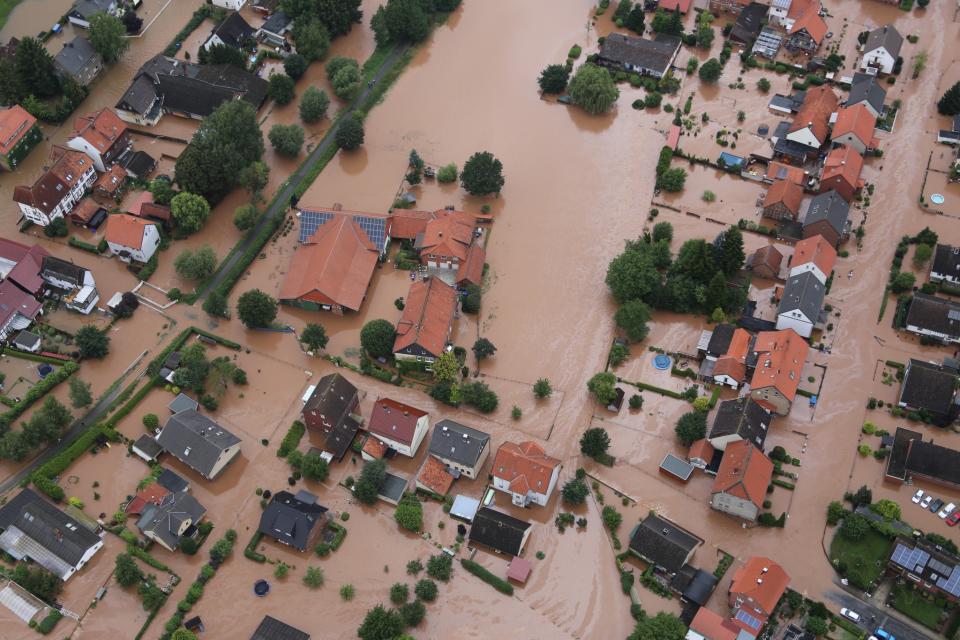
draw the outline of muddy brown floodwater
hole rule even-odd
[[[863,482],[904,505],[904,516],[916,526],[949,534],[943,523],[908,506],[913,488],[882,484],[882,466],[855,453],[864,419],[889,429],[899,424],[886,412],[865,410],[867,396],[890,400],[895,392],[882,382],[877,362],[951,355],[946,349],[921,346],[890,328],[893,299],[882,322],[876,319],[896,239],[930,225],[945,242],[960,242],[954,219],[926,214],[917,205],[926,160],[941,122],[930,111],[939,89],[929,80],[952,63],[959,29],[946,2],[907,15],[881,3],[832,2],[829,23],[851,65],[857,31],[894,19],[902,33],[922,33],[920,43],[905,45],[905,57],[928,51],[927,71],[916,81],[902,76],[887,96],[905,103],[883,157],[870,162],[868,180],[877,186],[867,217],[863,249],[838,262],[837,273],[853,270],[854,278],[836,278],[831,293],[838,316],[830,355],[812,351],[805,376],[824,381],[816,411],[799,401],[787,417],[776,420],[769,439],[802,460],[795,492],[777,489],[771,497],[775,511],[790,512],[785,529],[747,528],[707,507],[711,481],[700,474],[681,486],[655,472],[663,453],[678,452],[672,426],[689,405],[648,393],[642,410],[614,416],[595,406],[585,392],[585,381],[603,367],[612,335],[614,305],[602,281],[610,258],[648,226],[654,164],[671,119],[661,111],[633,111],[629,104],[644,91],[623,86],[615,113],[597,117],[539,98],[534,80],[545,64],[562,61],[575,42],[592,53],[598,37],[612,28],[607,16],[592,28],[593,2],[469,0],[425,44],[381,104],[368,115],[364,149],[335,157],[301,200],[322,206],[338,202],[354,210],[386,211],[397,193],[412,147],[430,164],[463,163],[473,151],[488,149],[504,162],[507,184],[498,199],[467,197],[459,188],[428,183],[416,189],[422,209],[453,205],[473,212],[488,202],[495,217],[487,247],[490,275],[480,317],[457,320],[456,342],[468,348],[478,333],[494,341],[499,352],[482,366],[483,379],[500,395],[500,408],[488,417],[440,406],[420,391],[347,374],[364,392],[363,413],[382,395],[431,411],[432,422],[447,416],[491,433],[494,449],[504,441],[533,438],[564,463],[562,482],[581,464],[606,485],[600,492],[625,515],[620,539],[653,508],[707,540],[693,562],[709,571],[722,548],[742,561],[753,554],[766,554],[784,565],[796,590],[819,599],[837,586],[823,549],[825,505]],[[300,482],[333,511],[350,513],[342,549],[322,560],[263,541],[258,550],[295,568],[285,581],[272,579],[272,566],[249,562],[241,554],[260,517],[256,488],[284,489],[289,471],[274,450],[297,412],[304,388],[334,367],[303,354],[292,335],[248,332],[236,320],[210,323],[198,308],[175,306],[167,312],[171,319],[134,317],[148,339],[142,347],[120,323],[125,352],[91,368],[102,386],[144,348],[157,349],[174,331],[194,323],[245,344],[236,361],[249,372],[250,385],[228,390],[216,417],[243,438],[242,456],[215,482],[200,481],[176,461],[164,463],[191,479],[220,536],[230,526],[239,533],[238,546],[195,608],[212,638],[247,637],[267,612],[320,637],[352,638],[365,610],[386,599],[390,583],[406,580],[403,565],[453,543],[456,527],[435,502],[425,505],[426,540],[397,531],[389,506],[361,507],[337,483],[360,469],[348,459],[334,467],[326,484]],[[520,514],[536,523],[525,556],[544,552],[527,584],[508,599],[458,568],[413,635],[424,638],[623,638],[633,627],[595,499],[575,512],[589,519],[587,530],[558,534],[551,521],[560,508],[556,496],[548,506]],[[392,302],[408,289],[407,275],[386,264],[377,271],[362,312],[345,319],[282,308],[278,320],[300,328],[307,321],[321,321],[331,336],[328,352],[355,360],[359,329],[367,319],[400,317]],[[708,112],[713,122],[690,143],[716,154],[712,126],[735,127],[737,110],[746,111],[745,132],[774,119],[754,87],[758,72],[744,74],[745,90],[728,90],[738,73],[732,60],[719,87],[704,88],[688,77],[678,100],[694,91],[694,114]],[[79,462],[64,474],[91,514],[130,492],[147,467],[114,449]],[[648,346],[689,352],[706,323],[702,318],[655,313],[649,337],[616,372],[623,377],[681,390],[683,381],[654,371]],[[717,217],[723,224],[755,216],[756,185],[710,171],[697,171],[680,198],[682,208],[711,214],[699,196],[705,188],[718,194]],[[88,613],[74,637],[132,636],[143,618],[131,593],[112,594]],[[237,293],[257,286],[275,295],[294,249],[295,232],[271,242],[237,287]],[[195,557],[152,551],[184,578],[145,637],[155,639],[205,557],[205,549]],[[609,469],[578,457],[578,435],[591,424],[609,429],[617,464]],[[243,195],[234,194],[218,207],[213,223],[187,245],[210,242],[223,252],[235,241],[228,217]],[[675,225],[674,250],[688,238],[713,238],[724,226],[662,208],[659,218]],[[120,545],[67,585],[71,603],[91,596]],[[170,394],[157,389],[118,427],[130,438],[142,433],[141,416],[150,411],[163,415]],[[366,24],[335,44],[335,51],[364,57],[373,47]],[[314,592],[300,584],[304,570],[311,564],[325,568],[326,586]],[[548,402],[534,403],[530,387],[538,377],[549,377],[556,392]],[[108,463],[118,482],[95,501],[93,484]],[[676,605],[641,589],[640,597],[646,611],[676,610]],[[272,580],[273,592],[265,599],[254,598],[251,584],[260,577]],[[96,266],[119,286],[128,275],[115,262]],[[177,283],[167,254],[156,276],[162,287]],[[495,572],[503,572],[505,560],[481,550],[476,559]],[[485,483],[461,481],[452,491],[479,497]],[[292,106],[265,112],[268,121],[293,122]],[[415,474],[425,452],[414,459],[390,463],[402,473]],[[960,446],[960,438],[920,427],[937,441]],[[353,601],[342,602],[337,591],[346,582],[357,587]],[[763,236],[746,234],[748,252],[770,242]],[[273,185],[293,166],[273,160]],[[725,581],[708,606],[723,613]],[[313,66],[307,82],[324,83],[321,66]],[[0,198],[22,178],[0,180]],[[770,282],[757,282],[757,296],[769,297]],[[609,486],[634,500],[621,507]],[[1,223],[10,230],[15,214],[6,208]],[[510,420],[512,405],[523,408],[522,420]],[[957,491],[936,491],[946,499],[960,498]],[[29,158],[34,171],[41,165],[37,151]],[[515,512],[499,495],[496,506]],[[363,3],[368,17],[377,3]]]

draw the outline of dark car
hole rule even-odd
[[[940,510],[940,508],[944,506],[945,502],[941,499],[937,498],[930,504],[929,509],[930,511],[935,513]]]

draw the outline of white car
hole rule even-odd
[[[953,512],[956,507],[955,503],[949,503],[937,514],[941,519],[945,519]]]
[[[914,494],[912,498],[912,502],[915,504],[919,504],[922,499],[923,499],[924,495],[924,491],[922,490],[917,490],[915,494]]]
[[[933,495],[931,494],[927,494],[923,499],[921,503],[919,504],[924,508],[928,508],[930,504],[933,500]]]
[[[843,607],[840,611],[840,615],[851,620],[855,622],[860,622],[861,617],[858,613],[852,610]]]

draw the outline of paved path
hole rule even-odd
[[[881,603],[876,603],[871,599],[865,600],[840,589],[836,589],[825,594],[828,598],[842,607],[848,608],[862,615],[861,628],[871,633],[878,628],[882,628],[891,634],[898,640],[931,640],[934,635],[900,619],[899,614],[894,614]]]
[[[332,127],[297,170],[285,181],[273,200],[271,205],[259,218],[254,228],[243,237],[199,294],[197,301],[201,301],[222,282],[227,273],[231,271],[263,229],[276,216],[280,216],[289,208],[291,198],[306,176],[312,172],[320,160],[321,156],[335,143],[335,135],[342,118],[336,126]],[[406,47],[395,48],[386,58],[373,78],[374,87],[368,85],[364,87],[357,97],[338,114],[338,118],[348,116],[356,110],[372,92],[375,86],[394,66],[407,51]]]

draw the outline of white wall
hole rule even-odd
[[[224,450],[221,454],[218,460],[211,470],[209,479],[214,480],[228,463],[240,453],[240,443],[239,443]]]
[[[809,126],[794,132],[787,134],[786,138],[789,140],[794,141],[812,148],[818,148],[822,145],[823,141],[818,140],[811,130]]]
[[[101,155],[98,150],[81,136],[76,136],[67,141],[67,146],[72,149],[79,151],[85,154],[92,160],[97,171],[104,172],[105,168]]]
[[[729,494],[720,492],[712,494],[711,506],[716,510],[751,521],[755,521],[758,515],[758,509],[752,502]]]
[[[225,8],[236,11],[242,8],[246,2],[246,0],[211,0],[213,5]]]
[[[792,266],[789,276],[791,277],[809,272],[814,274],[815,276],[821,284],[825,284],[830,274],[824,274],[814,262],[810,261],[802,264]]]
[[[870,52],[865,52],[860,65],[861,71],[871,66],[879,68],[882,72],[888,74],[892,72],[895,63],[895,59],[884,47],[880,47]]]
[[[856,136],[851,133],[847,133],[840,136],[833,138],[833,143],[847,145],[857,150],[863,156],[866,152],[866,142],[862,141]]]
[[[793,329],[801,336],[808,339],[812,333],[814,324],[808,319],[799,310],[793,310],[778,315],[776,326],[777,330]]]

